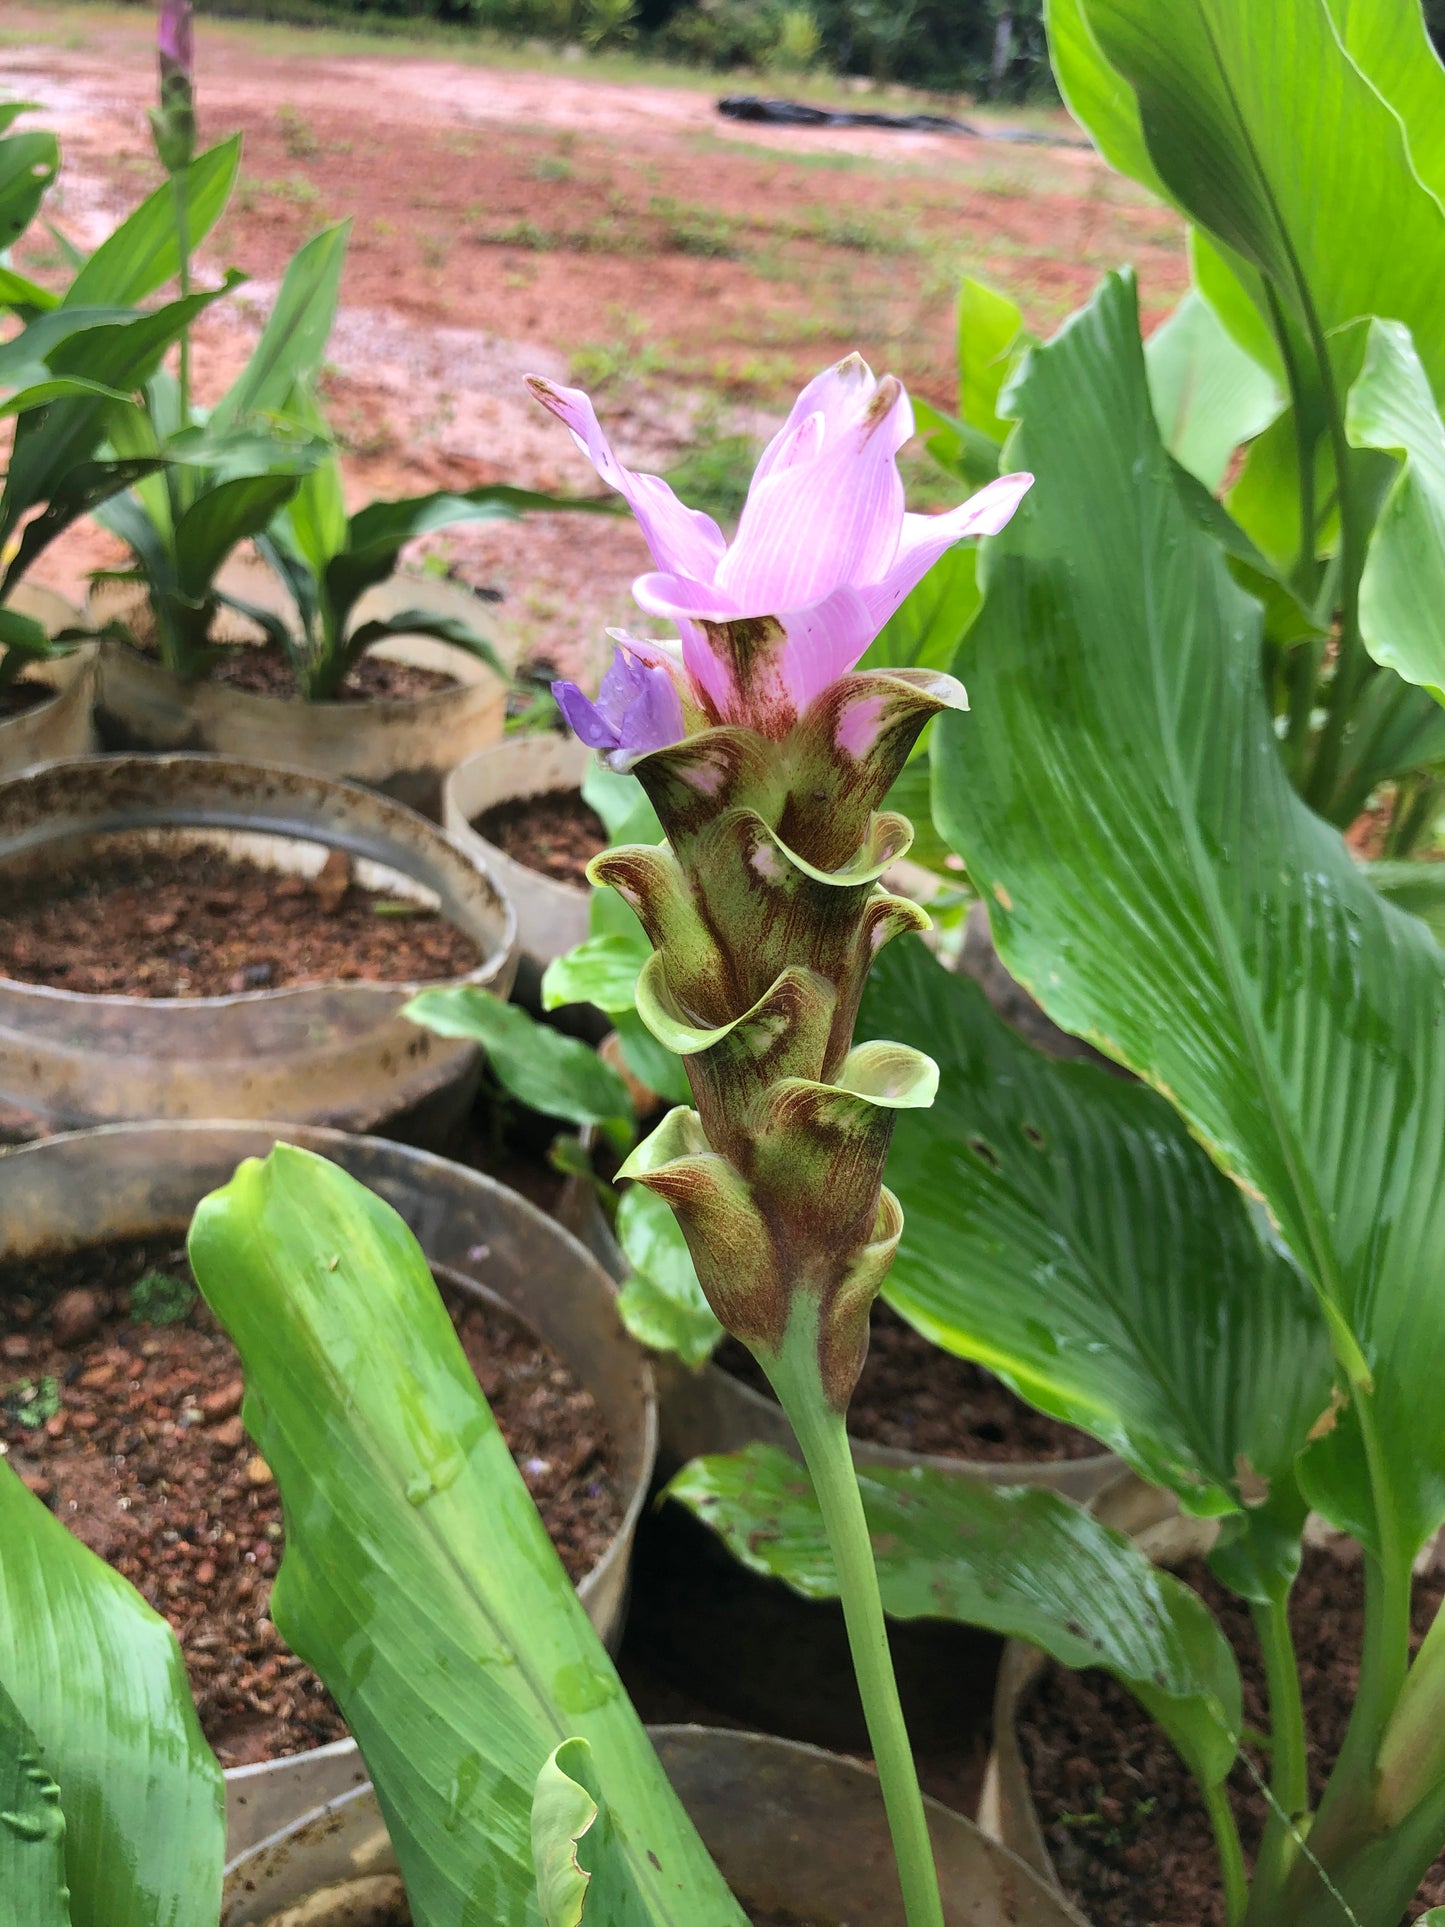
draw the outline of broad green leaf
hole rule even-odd
[[[1150,1562],[1131,1542],[1061,1495],[1041,1488],[999,1486],[922,1468],[867,1468],[858,1474],[885,1611],[896,1618],[946,1618],[1027,1640],[1067,1667],[1103,1667],[1127,1685],[1158,1720],[1205,1786],[1221,1782],[1234,1762],[1241,1717],[1241,1689],[1233,1652],[1198,1595]],[[735,1454],[695,1459],[666,1488],[722,1537],[739,1562],[813,1599],[837,1597],[836,1571],[811,1483],[796,1461],[776,1447],[756,1443]]]
[[[542,1927],[585,1927],[629,1927],[644,1927],[650,1914],[638,1895],[610,1813],[602,1797],[587,1740],[571,1738],[553,1752],[538,1775],[531,1815],[531,1838]]]
[[[65,1823],[59,1789],[44,1764],[44,1750],[0,1682],[0,1838],[0,1918],[10,1927],[72,1927],[65,1864]]]
[[[1009,298],[967,275],[961,283],[958,308],[959,411],[962,420],[1002,445],[1011,424],[997,413],[1000,394],[1026,348],[1037,339],[1025,328],[1021,308]]]
[[[930,763],[926,743],[923,750],[912,754],[887,795],[886,807],[904,814],[913,826],[913,840],[907,853],[909,862],[921,865],[944,878],[951,887],[964,884],[960,861],[937,831],[932,819]]]
[[[613,1016],[634,1009],[637,975],[651,951],[644,937],[620,934],[594,935],[549,964],[543,976],[541,991],[543,1008],[550,1010],[577,1003],[589,1003]]]
[[[44,1749],[44,1764],[60,1785],[65,1825],[65,1858],[73,1927],[193,1927],[218,1916],[224,1848],[222,1775],[199,1727],[176,1637],[123,1578],[70,1534],[4,1462],[0,1466],[0,1684]]]
[[[213,431],[231,428],[248,418],[284,410],[297,386],[310,387],[319,372],[333,324],[350,225],[348,219],[322,231],[300,249],[289,264],[263,332],[244,369],[212,411],[209,425]]]
[[[1400,455],[1404,461],[1373,527],[1360,588],[1360,634],[1374,659],[1445,703],[1445,430],[1423,367],[1402,324],[1377,319],[1371,322],[1362,370],[1349,393],[1345,424],[1351,443]]]
[[[638,842],[655,844],[664,840],[662,827],[637,778],[629,773],[614,770],[599,757],[593,756],[581,783],[581,797],[603,822],[609,844]]]
[[[67,308],[90,305],[136,305],[179,274],[176,193],[169,178],[103,241],[80,269],[65,294],[62,305]],[[240,158],[241,136],[237,134],[196,157],[180,178],[184,189],[189,245],[192,251],[199,247],[219,218],[233,186]]]
[[[889,1303],[937,1344],[987,1365],[1032,1404],[1090,1432],[1194,1513],[1213,1515],[1258,1505],[1303,1449],[1310,1427],[1330,1405],[1331,1362],[1327,1335],[1313,1294],[1168,1105],[1154,1093],[1091,1065],[1045,1057],[994,1015],[977,983],[944,969],[918,939],[899,939],[881,954],[865,994],[858,1034],[923,1048],[939,1065],[939,1091],[931,1112],[898,1115],[887,1180],[904,1206],[903,1242],[883,1288]]]
[[[1081,0],[1100,53],[1134,90],[1149,158],[1171,197],[1192,220],[1269,277],[1285,309],[1312,340],[1362,316],[1383,313],[1408,325],[1436,392],[1445,388],[1445,313],[1437,295],[1445,262],[1445,209],[1414,172],[1401,121],[1341,47],[1323,0],[1274,0],[1264,9],[1251,0],[1172,0],[1166,11],[1154,0]]]
[[[1421,0],[1325,0],[1336,30],[1348,54],[1403,121],[1412,163],[1421,180],[1440,198],[1445,199],[1445,73],[1431,40]]]
[[[1281,392],[1288,387],[1287,376],[1278,339],[1271,328],[1263,279],[1258,270],[1193,226],[1187,232],[1187,248],[1194,285],[1237,344],[1273,377]]]
[[[1086,0],[1046,0],[1045,10],[1051,65],[1066,106],[1093,138],[1101,153],[1116,169],[1142,183],[1162,199],[1168,196],[1156,174],[1143,137],[1137,101],[1131,88],[1107,61],[1093,30]]]
[[[416,1927],[540,1927],[529,1832],[534,1790],[545,1761],[569,1738],[591,1742],[599,1796],[614,1817],[625,1863],[649,1926],[743,1927],[743,1919],[692,1829],[572,1588],[470,1369],[416,1240],[391,1208],[323,1158],[280,1144],[264,1162],[249,1160],[197,1209],[189,1243],[199,1286],[239,1347],[248,1383],[244,1417],[284,1496],[288,1539],[270,1610],[286,1641],[325,1678],[363,1752],[398,1855]]]
[[[9,135],[0,141],[0,255],[9,249],[29,225],[58,173],[60,161],[58,144],[54,135],[48,131],[32,130]]]
[[[513,1098],[537,1112],[580,1125],[616,1123],[631,1125],[634,1111],[623,1080],[588,1044],[535,1020],[525,1010],[475,986],[465,985],[424,990],[403,1007],[403,1015],[441,1036],[470,1040],[481,1046],[496,1077]]]
[[[179,594],[198,600],[209,594],[217,569],[240,542],[262,531],[295,490],[298,478],[295,471],[235,477],[203,492],[180,518],[173,535]]]
[[[82,515],[89,514],[120,491],[164,466],[157,457],[137,460],[89,461],[76,464],[61,477],[43,511],[27,521],[15,553],[0,579],[0,596],[6,595],[44,548]]]
[[[41,313],[50,311],[60,305],[59,297],[0,260],[0,306],[8,307],[26,321]]]
[[[681,1059],[659,1042],[634,1009],[611,1012],[627,1068],[644,1086],[672,1104],[692,1104],[692,1093]]]
[[[976,576],[977,547],[960,545],[946,551],[892,615],[870,645],[858,667],[865,669],[906,666],[948,669],[980,602]]]
[[[1221,552],[1186,516],[1149,407],[1131,280],[1113,275],[1048,348],[1036,351],[1016,396],[1021,419],[1008,455],[1038,477],[1020,512],[987,552],[988,595],[970,637],[969,680],[975,716],[947,717],[933,744],[936,816],[988,901],[1003,961],[1065,1029],[1089,1038],[1166,1093],[1224,1169],[1264,1200],[1293,1256],[1322,1298],[1350,1404],[1333,1433],[1300,1461],[1311,1503],[1368,1543],[1414,1550],[1445,1514],[1445,1300],[1438,1289],[1445,1263],[1445,960],[1422,923],[1386,905],[1360,874],[1341,840],[1291,792],[1260,689],[1258,608],[1231,582]],[[1376,1433],[1391,1495],[1378,1515],[1366,1484],[1360,1410]]]
[[[0,647],[26,657],[43,660],[52,653],[52,642],[48,632],[42,623],[16,610],[0,606]]]
[[[653,1350],[676,1353],[691,1368],[705,1364],[724,1334],[702,1291],[688,1247],[670,1205],[643,1185],[631,1184],[623,1192],[617,1212],[616,1234],[631,1271],[619,1294],[619,1312],[632,1335]]]
[[[1212,492],[1220,485],[1235,449],[1259,434],[1280,411],[1283,399],[1271,376],[1237,344],[1199,292],[1191,289],[1147,342],[1145,354],[1151,396],[1163,443],[1179,463]]]
[[[1364,864],[1362,868],[1373,887],[1388,900],[1424,921],[1441,944],[1445,946],[1445,862],[1405,861],[1380,861]]]

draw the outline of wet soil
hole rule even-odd
[[[57,692],[53,687],[21,676],[0,686],[0,721],[27,713],[53,698]]]
[[[986,1370],[941,1350],[880,1301],[873,1308],[869,1353],[848,1413],[848,1430],[854,1438],[914,1452],[964,1457],[990,1462],[1066,1460],[1097,1456],[1103,1448],[1086,1434],[1035,1411]],[[728,1338],[715,1354],[715,1363],[766,1395],[773,1395],[761,1370],[743,1346]]]
[[[364,889],[351,880],[345,853],[333,852],[321,874],[311,879],[273,871],[202,848],[185,851],[155,851],[99,858],[55,879],[39,879],[23,887],[0,913],[0,975],[77,992],[145,998],[197,998],[335,981],[428,982],[460,977],[476,967],[479,955],[470,940],[426,907]]]
[[[1102,1672],[1073,1673],[1051,1665],[1032,1692],[1019,1722],[1019,1734],[1047,1843],[1067,1892],[1094,1927],[1222,1927],[1224,1910],[1211,1829],[1198,1789],[1170,1743],[1124,1688]],[[1317,1801],[1344,1734],[1357,1683],[1363,1624],[1363,1568],[1327,1548],[1310,1548],[1290,1608],[1308,1730],[1311,1799]],[[1248,1608],[1217,1583],[1202,1560],[1181,1567],[1180,1575],[1204,1598],[1236,1650],[1244,1686],[1244,1721],[1267,1732],[1269,1712],[1262,1664]],[[1237,1764],[1228,1789],[1251,1864],[1268,1814],[1265,1800],[1246,1767]],[[1414,1643],[1417,1647],[1445,1596],[1445,1580],[1437,1573],[1415,1581],[1413,1604]],[[1424,1880],[1401,1925],[1445,1901],[1444,1857]],[[1255,1770],[1268,1775],[1267,1757],[1251,1749]]]
[[[363,704],[376,701],[411,701],[457,686],[457,679],[447,673],[366,653],[350,670],[332,700],[348,704]],[[282,657],[268,649],[248,648],[229,650],[214,663],[209,679],[239,691],[300,701],[289,666]]]
[[[205,1733],[226,1767],[280,1757],[345,1736],[344,1721],[319,1680],[287,1650],[266,1611],[282,1550],[281,1502],[269,1468],[245,1433],[240,1413],[244,1385],[236,1352],[195,1291],[182,1247],[171,1238],[93,1247],[47,1260],[0,1265],[0,1437],[16,1471],[78,1536],[133,1583],[178,1632]],[[596,1562],[622,1521],[615,1455],[592,1398],[555,1354],[512,1316],[442,1288],[463,1347],[568,1572],[577,1580]]]
[[[607,834],[601,819],[584,801],[579,790],[568,789],[511,799],[496,805],[472,820],[471,827],[482,837],[517,862],[556,881],[587,889],[586,864],[606,846]]]

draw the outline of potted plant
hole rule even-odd
[[[235,1356],[199,1310],[181,1249],[193,1207],[246,1157],[265,1154],[278,1139],[277,1126],[190,1122],[136,1124],[50,1138],[0,1159],[5,1237],[0,1243],[0,1318],[10,1379],[0,1399],[10,1463],[91,1548],[122,1564],[176,1625],[205,1730],[225,1769],[228,1853],[235,1854],[365,1777],[339,1717],[284,1648],[266,1641],[264,1591],[281,1549],[275,1488],[233,1408],[241,1393]],[[599,1636],[611,1647],[621,1635],[633,1534],[651,1479],[656,1427],[649,1372],[613,1316],[611,1286],[594,1262],[526,1202],[481,1174],[386,1140],[294,1127],[286,1134],[382,1192],[416,1232],[471,1361],[491,1382],[493,1408]],[[25,1388],[60,1381],[49,1431]],[[175,1562],[168,1550],[180,1536],[203,1549],[198,1560]],[[105,1374],[118,1346],[132,1358],[126,1374]],[[125,1498],[127,1532],[115,1536],[116,1498]],[[185,1423],[152,1424],[169,1409]],[[94,1488],[98,1468],[109,1469],[103,1493]]]
[[[271,765],[212,756],[107,756],[48,764],[0,784],[0,1093],[25,1124],[54,1128],[140,1117],[230,1115],[441,1133],[467,1103],[476,1079],[474,1047],[436,1042],[398,1014],[422,984],[458,980],[507,992],[512,976],[513,917],[503,895],[437,828],[401,805],[362,787]]]

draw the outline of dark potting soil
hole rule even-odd
[[[1017,1725],[1044,1834],[1064,1886],[1094,1927],[1220,1927],[1225,1917],[1212,1833],[1198,1788],[1169,1741],[1121,1685],[1100,1672],[1073,1673],[1051,1664],[1031,1692]],[[1308,1728],[1311,1799],[1316,1802],[1342,1742],[1357,1682],[1363,1623],[1363,1568],[1326,1548],[1309,1548],[1289,1608]],[[1236,1651],[1243,1681],[1245,1722],[1267,1732],[1270,1715],[1262,1665],[1248,1607],[1220,1586],[1201,1559],[1182,1566],[1179,1574],[1204,1598]],[[1245,1767],[1237,1764],[1228,1789],[1251,1863],[1267,1817],[1267,1803]],[[1412,1614],[1416,1647],[1445,1597],[1445,1582],[1434,1574],[1415,1581]],[[1424,1880],[1401,1925],[1445,1901],[1444,1858]],[[1252,1751],[1255,1768],[1267,1777],[1267,1759]]]
[[[836,1927],[836,1923],[826,1922],[813,1918],[805,1918],[788,1911],[772,1909],[757,1910],[744,1903],[744,1911],[752,1927]],[[375,1927],[412,1927],[412,1916],[408,1905],[403,1901],[397,1909],[388,1913],[379,1921],[375,1923]]]
[[[351,705],[376,701],[410,701],[458,686],[458,679],[447,672],[387,659],[368,651],[353,665],[332,700]],[[300,700],[293,675],[283,657],[270,648],[248,646],[227,650],[218,656],[209,672],[209,680],[236,690],[285,699]]]
[[[83,993],[149,998],[195,998],[338,980],[401,982],[442,980],[464,975],[479,962],[474,944],[438,914],[354,884],[345,853],[333,852],[321,874],[311,879],[272,871],[207,848],[104,856],[53,879],[40,879],[13,896],[0,914],[0,975]]]
[[[180,1639],[203,1728],[225,1767],[278,1758],[343,1737],[347,1729],[321,1682],[286,1648],[266,1612],[282,1549],[281,1502],[269,1468],[245,1433],[240,1415],[243,1384],[237,1353],[193,1287],[183,1248],[163,1238],[88,1248],[45,1260],[0,1265],[0,1435],[14,1468],[80,1539],[119,1570],[170,1621]],[[553,1352],[511,1316],[445,1292],[461,1342],[569,1574],[579,1579],[601,1555],[623,1518],[613,1449],[592,1398]]]
[[[1074,1459],[1098,1455],[1103,1448],[1086,1434],[1035,1411],[984,1368],[947,1354],[880,1301],[873,1308],[868,1357],[848,1411],[848,1430],[854,1438],[914,1452],[965,1457],[991,1462]],[[750,1353],[738,1342],[727,1338],[714,1356],[723,1369],[771,1398],[766,1378]]]
[[[586,864],[607,845],[607,834],[601,819],[583,800],[579,789],[553,791],[499,803],[472,820],[472,829],[517,862],[557,881],[587,887]]]
[[[57,692],[52,686],[25,677],[22,675],[0,686],[0,720],[23,714],[54,698]]]

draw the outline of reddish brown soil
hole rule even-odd
[[[813,1919],[806,1919],[791,1912],[772,1909],[758,1910],[744,1904],[744,1911],[753,1927],[834,1927],[834,1923]],[[376,1923],[374,1927],[412,1927],[412,1916],[409,1908],[404,1903],[400,1909],[389,1913]]]
[[[26,713],[54,697],[56,691],[47,685],[28,679],[22,675],[6,684],[0,686],[0,720]]]
[[[333,700],[348,703],[414,700],[457,685],[455,678],[445,672],[366,654],[351,668]],[[297,693],[289,667],[280,656],[267,649],[250,648],[227,651],[210,671],[211,679],[228,687],[256,694],[296,699]]]
[[[474,831],[519,863],[557,881],[587,887],[586,864],[607,845],[606,827],[577,790],[561,790],[526,798],[512,799],[493,807],[471,821]]]
[[[1046,1839],[1065,1887],[1094,1927],[1222,1927],[1224,1912],[1210,1825],[1197,1789],[1174,1748],[1126,1690],[1106,1674],[1049,1668],[1040,1680],[1018,1725]],[[1308,1728],[1311,1798],[1317,1801],[1344,1735],[1357,1681],[1363,1625],[1363,1568],[1326,1549],[1309,1549],[1290,1606]],[[1243,1677],[1245,1722],[1267,1732],[1270,1713],[1261,1660],[1248,1608],[1218,1585],[1202,1561],[1193,1561],[1179,1574],[1204,1597],[1235,1649]],[[1266,1801],[1245,1768],[1237,1765],[1228,1787],[1247,1855],[1253,1859],[1267,1815]],[[1433,1575],[1414,1584],[1413,1618],[1416,1647],[1445,1599],[1445,1582]],[[1444,1858],[1424,1880],[1401,1926],[1445,1901]],[[1256,1769],[1267,1774],[1267,1759],[1252,1752]]]
[[[0,1267],[0,1436],[17,1471],[83,1541],[133,1582],[178,1633],[206,1735],[226,1766],[279,1757],[342,1737],[346,1728],[320,1681],[286,1649],[266,1611],[282,1548],[280,1496],[239,1415],[243,1389],[239,1358],[192,1287],[183,1248],[159,1238]],[[512,1317],[456,1295],[448,1298],[462,1345],[570,1575],[577,1580],[595,1563],[622,1521],[611,1447],[591,1396],[547,1347]],[[146,1322],[171,1310],[175,1323]]]
[[[194,998],[334,981],[427,982],[463,976],[479,961],[471,941],[423,906],[399,903],[349,882],[344,856],[314,880],[284,875],[198,848],[185,853],[155,852],[96,860],[56,880],[33,883],[0,916],[0,975],[80,992],[150,998]]]
[[[1035,1411],[984,1369],[941,1350],[880,1301],[873,1309],[869,1354],[848,1412],[848,1430],[855,1438],[915,1452],[965,1457],[990,1462],[1073,1459],[1094,1456],[1103,1449],[1085,1434]],[[737,1342],[728,1338],[716,1353],[716,1363],[770,1397],[768,1383],[752,1356]]]

